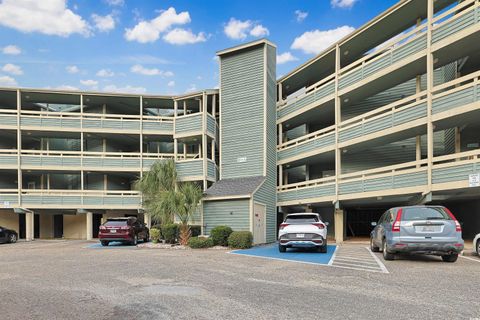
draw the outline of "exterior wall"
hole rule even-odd
[[[250,231],[251,218],[250,205],[250,199],[243,199],[241,200],[229,200],[205,201],[203,206],[204,210],[204,224],[206,227],[204,233],[208,235],[213,227],[220,225],[226,225],[231,227],[235,231]]]
[[[19,215],[13,212],[13,210],[3,210],[1,211],[0,212],[0,226],[5,227],[5,228],[17,231],[18,234],[19,232]]]
[[[87,234],[86,231],[86,214],[80,214],[76,215],[63,215],[63,233],[65,239],[86,239]]]
[[[264,90],[265,78],[265,71],[264,46],[260,45],[225,55],[220,57],[221,79],[221,95],[220,124],[221,140],[220,152],[221,170],[220,179],[265,175],[263,171],[264,156],[264,114],[265,94]]]

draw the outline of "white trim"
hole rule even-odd
[[[223,55],[240,50],[259,45],[263,44],[267,44],[272,46],[276,48],[276,45],[264,38],[258,40],[246,43],[236,46],[232,47],[219,51],[216,52],[216,55],[219,56]]]
[[[388,269],[386,267],[380,260],[370,249],[371,248],[365,247],[367,250],[372,256],[384,273],[389,273]]]

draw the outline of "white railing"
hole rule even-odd
[[[293,96],[289,97],[285,100],[279,101],[277,104],[277,109],[280,110],[294,103],[303,98],[320,90],[326,86],[329,85],[334,82],[335,78],[335,74],[332,74],[328,76],[309,86],[305,88],[305,91],[300,94]]]
[[[280,186],[277,187],[277,191],[281,192],[282,191],[290,191],[303,188],[310,187],[321,186],[335,184],[335,177],[323,177],[325,178],[314,179],[306,181],[295,183],[287,184]]]
[[[327,135],[335,133],[335,125],[310,133],[305,135],[288,141],[284,142],[277,146],[277,151],[281,151],[287,149],[291,147],[297,146]]]

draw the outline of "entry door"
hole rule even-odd
[[[265,243],[266,241],[266,232],[265,211],[265,206],[261,204],[255,203],[254,206],[254,226],[253,230],[254,242],[256,244]]]
[[[93,214],[93,219],[92,228],[93,228],[92,232],[93,238],[98,238],[99,230],[100,224],[101,226],[101,222],[103,215],[101,214]]]
[[[63,215],[61,214],[57,214],[59,215],[54,215],[54,220],[53,218],[54,226],[54,238],[62,238],[63,236]]]
[[[35,239],[39,239],[40,237],[40,215],[38,214],[34,214],[34,237]]]

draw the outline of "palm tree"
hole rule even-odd
[[[173,222],[174,215],[176,210],[173,204],[169,203],[172,199],[171,193],[175,191],[177,183],[177,174],[174,160],[167,160],[165,161],[158,161],[153,164],[148,172],[144,173],[142,177],[135,182],[135,189],[141,191],[143,196],[143,203],[148,213],[152,218],[154,220],[159,221],[164,224]]]
[[[203,195],[202,190],[197,184],[190,182],[181,182],[177,181],[177,175],[175,163],[173,160],[155,162],[151,167],[150,171],[146,172],[135,184],[135,188],[142,192],[145,206],[147,213],[151,215],[152,219],[159,221],[163,224],[172,223],[176,215],[180,223],[180,244],[186,245],[191,235],[189,223],[192,219],[199,205]]]

